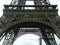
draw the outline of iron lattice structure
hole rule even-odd
[[[60,17],[58,15],[58,9],[56,9],[57,5],[50,5],[49,0],[13,0],[12,1],[10,5],[4,5],[5,9],[4,7],[3,12],[4,12],[2,17],[0,19],[0,41],[5,35],[5,39],[2,45],[13,45],[14,41],[20,36],[26,33],[31,33],[35,34],[39,36],[45,41],[46,45],[57,45],[55,39],[54,34],[56,34],[60,40]],[[28,1],[34,1],[34,5],[25,5],[25,2]],[[25,7],[33,7],[36,9],[25,9]],[[29,29],[27,31],[26,27],[27,28]],[[23,29],[24,27],[25,29]]]

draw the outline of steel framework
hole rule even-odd
[[[57,45],[54,35],[55,33],[56,35],[60,40],[60,17],[58,15],[58,9],[56,9],[57,5],[51,5],[49,2],[49,0],[16,0],[12,0],[10,5],[4,5],[5,9],[4,7],[3,12],[4,12],[2,17],[0,19],[0,41],[5,35],[5,38],[2,45],[13,45],[14,41],[20,36],[25,34],[26,33],[31,33],[35,34],[39,36],[45,41],[46,45]],[[25,2],[28,1],[34,1],[34,5],[25,5]],[[25,7],[33,7],[36,9],[25,9]],[[21,28],[25,28],[25,29],[21,29]],[[29,29],[26,29],[27,27]]]

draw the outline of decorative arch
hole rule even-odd
[[[11,23],[8,23],[8,25],[10,25],[7,29],[5,26],[7,33],[8,31],[11,32],[8,30],[12,30],[12,32],[14,32],[15,37],[12,39],[14,39],[13,43],[16,39],[17,34],[16,36],[16,34],[19,32],[18,30],[19,30],[19,28],[25,27],[29,27],[33,28],[31,27],[35,28],[33,27],[37,28],[37,27],[42,29],[40,30],[42,31],[43,29],[43,32],[40,33],[42,33],[42,37],[43,35],[45,37],[43,33],[44,33],[45,28],[46,29],[47,29],[53,32],[54,31],[54,27],[53,29],[52,26],[48,23],[43,21],[39,22],[41,21],[29,21],[31,20],[25,21],[26,20],[22,21],[24,20],[20,21],[22,20],[18,21],[15,21]],[[48,43],[48,40],[44,41],[47,43]],[[39,29],[38,33],[40,31]],[[17,33],[16,31],[17,31],[18,31]],[[24,34],[26,34],[25,32]],[[46,24],[47,24],[47,25],[46,26]],[[48,24],[49,24],[49,25],[48,26]],[[33,34],[34,34],[34,33],[33,32]],[[36,33],[35,32],[35,34],[36,34]],[[51,36],[52,36],[52,35],[51,34]],[[44,38],[44,40],[45,40],[45,39]],[[10,42],[10,44],[11,44],[11,43]],[[17,29],[17,30],[16,30],[16,29]]]
[[[11,27],[14,27],[15,25],[19,25],[20,24],[20,25],[23,24],[27,22],[27,24],[29,23],[30,24],[30,23],[35,23],[35,26],[37,22],[37,27],[38,25],[43,24],[43,25],[46,25],[47,27],[50,27],[55,30],[55,31],[59,29],[55,25],[48,21],[48,22],[43,20],[39,20],[39,19],[37,19],[35,20],[35,19],[22,19],[22,20],[17,20],[17,21],[16,20],[12,20],[7,23],[2,30],[0,34],[2,34],[2,32],[6,31],[7,30],[10,29]],[[31,22],[29,23],[29,22]]]

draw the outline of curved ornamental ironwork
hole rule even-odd
[[[45,41],[46,45],[57,45],[56,42],[54,35],[55,33],[57,35],[60,40],[60,17],[58,15],[58,9],[56,9],[57,5],[50,5],[49,0],[13,0],[12,1],[10,5],[4,5],[5,8],[2,10],[4,11],[3,15],[0,19],[0,41],[5,35],[5,39],[2,45],[12,45],[14,42],[18,37],[27,33],[31,33],[35,34],[42,37],[40,38],[43,39]],[[25,2],[28,1],[34,1],[34,5],[25,5]],[[25,7],[34,7],[34,9],[25,9]],[[32,29],[29,29],[30,28]]]

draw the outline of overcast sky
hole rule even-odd
[[[11,3],[11,0],[0,0],[0,18],[3,15],[3,9],[4,7],[3,7],[4,4],[10,4]],[[59,12],[58,12],[60,16],[60,9],[59,8],[60,8],[60,0],[50,0],[50,2],[51,4],[58,5],[57,9],[58,8]],[[23,45],[26,44],[26,45],[35,45],[35,44],[30,44],[30,42],[28,41],[28,44],[26,44],[26,40],[24,44],[22,44],[22,42],[24,42],[23,40],[24,39],[24,36],[23,36],[23,39],[21,39],[21,37],[19,39],[17,39],[18,42],[21,42],[21,45]],[[32,37],[38,37],[34,35],[34,36],[30,35],[30,37],[32,36]],[[57,38],[57,41],[59,45],[60,42],[58,41],[58,38]],[[38,45],[38,41],[36,39],[37,42],[36,45]],[[33,39],[33,43],[35,43],[34,39]],[[29,38],[28,36],[29,36],[29,35],[25,36],[25,37],[28,37]],[[0,45],[2,44],[2,42],[0,42]],[[21,40],[19,41],[19,39],[21,39]],[[23,41],[21,42],[21,40]],[[34,38],[37,39],[37,38]],[[17,42],[15,41],[15,42]],[[17,44],[18,45],[18,43]],[[31,41],[31,40],[30,40]],[[32,43],[32,42],[31,42]],[[15,44],[14,45],[15,45]]]

